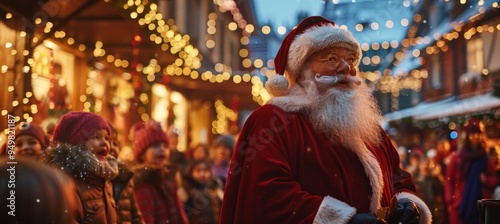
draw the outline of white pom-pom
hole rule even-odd
[[[271,76],[267,81],[265,85],[266,88],[269,93],[274,96],[282,96],[286,94],[288,90],[289,84],[287,79],[282,75],[273,75],[275,76]]]

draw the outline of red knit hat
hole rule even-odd
[[[471,118],[466,124],[463,129],[466,133],[479,133],[481,132],[480,125],[480,120],[479,120],[475,118]]]
[[[282,42],[282,44],[275,57],[274,62],[277,75],[270,78],[266,83],[266,88],[272,95],[277,96],[285,95],[288,89],[289,83],[294,83],[298,76],[307,59],[314,53],[330,47],[344,47],[357,53],[360,58],[361,50],[359,44],[354,38],[352,34],[348,31],[335,26],[335,23],[320,16],[312,16],[301,21],[299,25],[288,34]],[[281,75],[285,75],[285,71],[287,75],[285,80]]]
[[[73,145],[77,145],[82,143],[90,138],[94,133],[96,131],[103,129],[107,130],[109,134],[111,133],[110,129],[107,123],[103,118],[96,114],[88,112],[69,112],[62,117],[56,126],[53,133],[53,142],[61,142],[68,143]]]
[[[24,135],[29,135],[34,137],[39,141],[42,148],[43,149],[44,149],[49,145],[49,141],[48,137],[42,128],[38,125],[31,123],[27,123],[23,122],[16,126],[15,133],[16,137]]]
[[[159,142],[163,142],[166,144],[168,144],[167,136],[160,124],[160,123],[153,120],[150,120],[146,122],[139,122],[133,125],[132,129],[134,138],[134,155],[137,160],[147,148],[153,144]]]

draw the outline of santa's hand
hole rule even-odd
[[[374,214],[368,213],[357,213],[350,219],[349,224],[381,224],[385,223],[385,222],[377,218]]]
[[[399,199],[396,211],[392,212],[388,218],[387,217],[387,222],[390,224],[396,224],[400,223],[411,224],[418,224],[420,220],[420,214],[419,210],[417,206],[414,202],[409,199],[405,198],[401,198],[403,199]]]

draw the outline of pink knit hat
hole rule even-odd
[[[53,133],[53,142],[59,142],[68,143],[74,145],[81,144],[93,135],[98,130],[104,129],[111,133],[110,129],[107,123],[103,118],[96,114],[88,112],[69,112],[62,117],[56,126]]]
[[[134,138],[134,155],[136,159],[140,157],[147,148],[153,144],[159,142],[163,142],[166,144],[168,144],[167,136],[160,124],[160,123],[153,120],[150,120],[146,122],[139,122],[133,125],[132,129]]]

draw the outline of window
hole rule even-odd
[[[484,68],[483,47],[483,42],[481,38],[476,38],[468,41],[467,44],[466,49],[467,49],[466,53],[467,73],[470,74],[480,74],[483,68]]]
[[[431,72],[430,76],[431,88],[436,89],[441,89],[443,86],[443,75],[441,70],[441,64],[439,54],[434,54],[430,56],[431,64]]]

